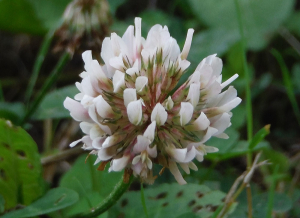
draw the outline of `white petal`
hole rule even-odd
[[[135,165],[140,161],[141,157],[141,155],[138,155],[134,157],[132,161],[132,164]]]
[[[128,88],[124,90],[123,95],[124,101],[124,105],[127,107],[129,103],[137,100],[136,89],[130,88]]]
[[[64,102],[64,107],[70,111],[70,115],[72,116],[74,120],[79,121],[81,121],[92,122],[92,121],[89,115],[87,110],[78,102],[68,97],[67,97]]]
[[[208,127],[208,128],[205,135],[203,137],[200,143],[204,143],[212,137],[210,136],[213,136],[217,131],[218,133],[218,130],[212,127]]]
[[[153,121],[147,128],[144,133],[143,136],[147,138],[152,142],[153,142],[155,134],[156,126],[156,121]]]
[[[103,99],[102,95],[99,95],[98,97],[94,99],[94,104],[95,102],[96,109],[99,115],[103,118],[105,118],[112,117],[113,113],[111,106]]]
[[[186,59],[188,55],[191,45],[193,35],[194,31],[193,29],[189,29],[187,35],[185,43],[181,53],[181,59]]]
[[[141,50],[141,18],[136,17],[135,20],[135,36],[136,40],[137,52],[138,54]]]
[[[190,171],[187,163],[179,163],[179,164],[184,171],[188,174],[190,174]]]
[[[230,78],[221,84],[222,89],[228,85],[232,82],[237,78],[238,78],[238,76],[240,75],[236,74],[234,75]]]
[[[241,103],[242,100],[238,97],[236,98],[222,106],[220,108],[222,111],[227,112],[231,111],[231,110]]]
[[[148,82],[148,78],[145,76],[141,76],[137,77],[137,78],[135,82],[135,86],[138,93],[142,91],[143,90],[146,85],[147,87]]]
[[[124,89],[125,85],[125,74],[122,72],[118,70],[117,70],[114,75],[113,78],[113,82],[114,92],[116,93],[121,91],[123,87]]]
[[[169,148],[167,149],[166,149],[169,155],[174,158],[177,162],[183,162],[186,156],[187,152],[187,148],[178,149],[176,148]]]
[[[199,170],[198,169],[196,165],[192,162],[188,163],[189,168],[195,171]]]
[[[199,101],[200,93],[200,82],[196,83],[192,83],[190,86],[188,94],[187,99],[194,107],[196,107]]]
[[[211,146],[204,146],[205,149],[207,153],[212,153],[217,152],[220,150],[218,148]]]
[[[213,75],[218,77],[221,73],[223,65],[222,60],[214,55],[212,55],[211,58],[210,65],[212,66],[213,70]]]
[[[137,125],[141,122],[142,118],[142,102],[139,100],[135,101],[131,101],[128,105],[127,108],[127,112],[129,120],[132,124]]]
[[[69,146],[72,147],[76,146],[78,143],[82,141],[82,139],[78,139],[80,140],[77,140],[71,143]]]
[[[133,148],[133,152],[137,154],[138,153],[140,153],[145,150],[150,143],[151,143],[149,139],[141,135],[138,135],[137,138],[137,142],[134,146]]]
[[[148,169],[150,169],[151,171],[152,167],[152,162],[148,157],[146,161],[146,162]]]
[[[176,164],[173,160],[169,159],[169,167],[170,171],[173,175],[177,182],[181,185],[186,184],[186,182],[183,178]]]
[[[181,108],[179,113],[180,117],[180,122],[181,126],[183,126],[187,124],[191,119],[193,114],[193,109],[194,109],[192,104],[188,102],[181,102]]]
[[[156,145],[151,148],[149,147],[151,146],[147,146],[147,153],[153,158],[157,157],[157,150]]]
[[[210,121],[209,120],[203,112],[201,112],[200,116],[194,121],[193,126],[195,129],[196,130],[203,130],[207,129],[210,124]]]
[[[127,165],[129,161],[130,157],[131,156],[125,155],[123,157],[116,159],[115,158],[112,162],[112,166],[110,167],[110,171],[115,171],[117,172],[123,170]]]
[[[190,162],[191,161],[195,158],[196,152],[196,150],[194,146],[188,151],[187,152],[186,156],[183,162],[186,163]]]
[[[168,114],[163,106],[159,103],[157,103],[153,110],[151,114],[151,122],[156,121],[157,126],[165,125],[163,124],[166,122],[168,115]]]
[[[111,146],[113,147],[103,148],[98,151],[98,155],[99,159],[104,161],[108,160],[113,157],[116,153],[117,152],[116,150],[116,146]]]
[[[98,149],[102,149],[102,145],[106,138],[107,137],[99,137],[94,139],[93,138],[92,146],[93,148]]]
[[[86,122],[82,122],[79,124],[81,129],[83,133],[88,134],[89,134],[91,129],[95,124],[90,123]]]
[[[219,131],[214,134],[214,135],[218,135],[224,132],[225,129],[228,128],[228,127],[230,123],[230,115],[227,113],[223,113],[219,119],[212,123],[211,122],[211,127],[213,127],[217,129]]]
[[[94,138],[102,137],[106,134],[104,130],[102,130],[100,126],[96,124],[91,128],[89,135],[90,134],[91,139],[96,139]]]

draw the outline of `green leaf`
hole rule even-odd
[[[23,32],[35,34],[42,34],[46,33],[50,29],[52,29],[58,25],[62,15],[67,5],[71,0],[50,0],[52,1],[44,0],[39,1],[35,0],[0,0],[0,29],[8,31],[17,32]]]
[[[41,168],[40,158],[36,144],[28,133],[20,127],[15,127],[8,121],[0,120],[0,194],[5,198],[5,208],[8,209],[12,208],[19,204],[29,205],[33,201],[40,197],[43,192],[43,183],[41,175],[42,167]]]
[[[0,118],[5,118],[3,119],[9,120],[13,123],[16,124],[20,123],[21,120],[25,113],[25,107],[23,103],[19,102],[10,103],[8,102],[0,102]]]
[[[72,98],[79,92],[75,85],[72,85],[65,87],[51,92],[45,96],[37,110],[34,114],[32,118],[33,119],[40,120],[53,118],[51,119],[71,117],[70,116],[70,114],[68,110],[64,108],[63,103],[67,96],[68,97]]]
[[[295,11],[288,19],[286,23],[286,28],[287,28],[292,32],[296,33],[299,37],[300,35],[300,27],[299,29],[300,23],[300,11]]]
[[[270,124],[265,126],[256,133],[249,143],[249,149],[251,150],[255,148],[257,144],[261,142],[270,132]]]
[[[253,196],[253,217],[256,218],[266,217],[268,200],[268,193],[264,193],[260,194]],[[289,211],[292,207],[293,204],[291,199],[284,193],[274,193],[274,203],[273,212],[279,213],[283,213]]]
[[[58,188],[52,189],[47,192],[44,196],[36,201],[30,205],[20,210],[13,211],[3,216],[3,218],[26,217],[32,217],[40,215],[45,214],[65,208],[75,203],[79,200],[79,198],[78,194],[74,191],[70,189],[60,187]]]
[[[122,172],[113,172],[109,173],[106,171],[97,171],[97,166],[93,166],[96,156],[92,155],[88,158],[86,164],[85,162],[86,154],[77,159],[71,170],[68,171],[63,177],[60,182],[60,187],[66,187],[76,191],[79,195],[80,200],[73,206],[65,209],[61,211],[64,217],[66,217],[77,214],[81,212],[87,211],[93,208],[101,202],[104,198],[110,194],[116,184],[120,179],[122,175]]]
[[[242,18],[248,48],[256,50],[264,48],[267,44],[271,37],[288,17],[293,9],[294,0],[280,1],[282,0],[264,0],[256,1],[240,0],[239,3],[241,8]],[[198,19],[212,29],[222,28],[233,35],[236,35],[237,39],[239,39],[237,16],[234,1],[210,0],[205,0],[201,1],[195,0],[188,0],[194,14]],[[211,43],[219,44],[218,40]]]
[[[235,130],[231,128],[229,128],[226,132],[229,137],[229,139],[221,139],[213,137],[206,143],[207,145],[216,147],[220,150],[219,151],[215,153],[211,153],[206,156],[207,159],[214,160],[224,160],[238,156],[246,154],[249,150],[248,147],[249,143],[247,141],[241,140],[239,142],[239,133]],[[254,151],[260,150],[264,148],[268,148],[270,143],[263,141],[259,143],[258,144],[253,150]]]
[[[183,216],[185,214],[192,213],[196,213],[197,217],[206,218],[210,217],[221,203],[226,194],[218,190],[210,190],[207,186],[194,184],[188,184],[183,186],[178,184],[163,184],[157,187],[145,189],[145,199],[149,217],[164,218]],[[131,191],[125,194],[114,207],[109,210],[109,217],[117,217],[121,216],[130,217],[145,217],[140,198],[140,192]]]

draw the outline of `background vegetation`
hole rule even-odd
[[[155,24],[167,25],[171,34],[182,48],[188,28],[195,28],[191,51],[187,59],[192,63],[189,70],[181,81],[185,80],[204,57],[216,53],[222,58],[224,66],[223,71],[223,80],[238,72],[239,78],[232,84],[238,89],[238,94],[243,100],[242,104],[233,110],[232,126],[225,132],[231,137],[227,140],[211,139],[207,144],[220,148],[218,153],[207,155],[203,163],[198,163],[198,171],[184,176],[189,184],[185,186],[179,186],[167,171],[155,181],[155,185],[146,187],[144,193],[148,213],[144,213],[139,191],[139,181],[134,181],[130,189],[113,208],[104,213],[99,217],[135,217],[139,216],[160,217],[212,217],[217,215],[224,203],[224,198],[234,182],[249,167],[249,161],[258,151],[262,151],[261,159],[273,164],[262,166],[256,170],[250,183],[252,196],[253,217],[300,217],[300,136],[299,132],[300,118],[299,105],[300,83],[300,2],[293,0],[189,0],[185,1],[175,0],[156,1],[108,0],[111,16],[107,25],[107,37],[110,31],[122,35],[128,26],[133,24],[134,17],[138,16],[142,18],[142,34],[145,38],[150,27]],[[56,34],[51,42],[53,31],[62,25],[62,14],[70,0],[1,0],[0,5],[0,118],[0,200],[0,214],[6,214],[2,217],[31,217],[46,214],[51,217],[68,217],[90,209],[98,205],[110,192],[123,173],[97,172],[97,166],[93,166],[94,157],[90,157],[85,165],[84,160],[87,154],[79,148],[70,149],[67,145],[82,135],[76,122],[71,120],[68,112],[63,106],[63,100],[68,96],[72,97],[77,93],[74,83],[80,80],[79,75],[83,70],[82,51],[92,48],[95,57],[99,56],[100,47],[93,47],[93,37],[86,36],[85,41],[81,41],[72,56],[56,49],[60,40]],[[240,218],[247,217],[248,207],[246,189],[230,205],[230,218]],[[271,124],[270,134],[265,138],[268,133],[268,124]],[[243,59],[246,52],[247,65]],[[39,56],[45,50],[45,56]],[[40,70],[38,64],[42,64]]]

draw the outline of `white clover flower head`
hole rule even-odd
[[[75,83],[80,92],[75,96],[75,100],[67,98],[64,103],[74,119],[81,122],[80,127],[86,135],[81,139],[71,144],[73,146],[80,142],[84,143],[83,148],[98,156],[96,163],[110,163],[109,171],[119,171],[125,168],[132,170],[134,175],[140,177],[143,182],[152,183],[157,176],[153,176],[153,163],[162,165],[164,169],[168,168],[180,184],[186,183],[179,170],[178,165],[188,174],[190,169],[197,170],[193,160],[203,161],[203,157],[208,153],[218,151],[218,149],[203,144],[212,137],[229,138],[223,131],[230,126],[231,110],[237,106],[241,101],[237,96],[237,91],[231,85],[226,91],[221,91],[237,77],[237,75],[222,83],[222,60],[215,55],[211,55],[202,60],[192,75],[174,93],[170,94],[191,63],[186,60],[191,46],[193,30],[189,29],[182,53],[175,39],[171,37],[167,26],[156,25],[151,28],[145,40],[141,35],[141,18],[135,18],[135,27],[129,26],[122,37],[114,33],[103,41],[101,56],[105,64],[101,66],[97,60],[93,60],[91,51],[87,51],[82,54],[85,65],[85,71],[81,74],[82,83]]]

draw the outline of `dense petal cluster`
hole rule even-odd
[[[152,183],[156,177],[153,173],[153,163],[162,165],[163,169],[168,168],[180,184],[186,183],[179,170],[178,165],[188,174],[190,169],[197,170],[193,160],[203,161],[203,157],[208,153],[219,151],[215,147],[206,146],[205,142],[212,137],[229,138],[223,131],[230,126],[231,110],[241,102],[235,89],[231,86],[225,91],[221,91],[237,77],[237,75],[222,83],[222,60],[215,55],[211,55],[202,60],[188,80],[174,92],[176,86],[180,78],[186,71],[190,64],[186,59],[191,46],[193,30],[188,30],[186,41],[181,52],[176,40],[172,38],[166,26],[156,25],[151,28],[145,40],[141,35],[141,18],[135,18],[135,26],[129,26],[122,38],[115,33],[103,40],[101,56],[105,64],[101,66],[92,56],[91,51],[87,51],[82,54],[85,65],[85,71],[80,74],[83,81],[75,83],[80,93],[75,96],[75,100],[67,98],[64,103],[74,119],[81,122],[80,127],[86,135],[81,139],[72,143],[71,147],[80,142],[84,143],[83,148],[98,156],[96,163],[110,163],[109,171],[120,171],[125,168],[130,169],[145,182]]]

